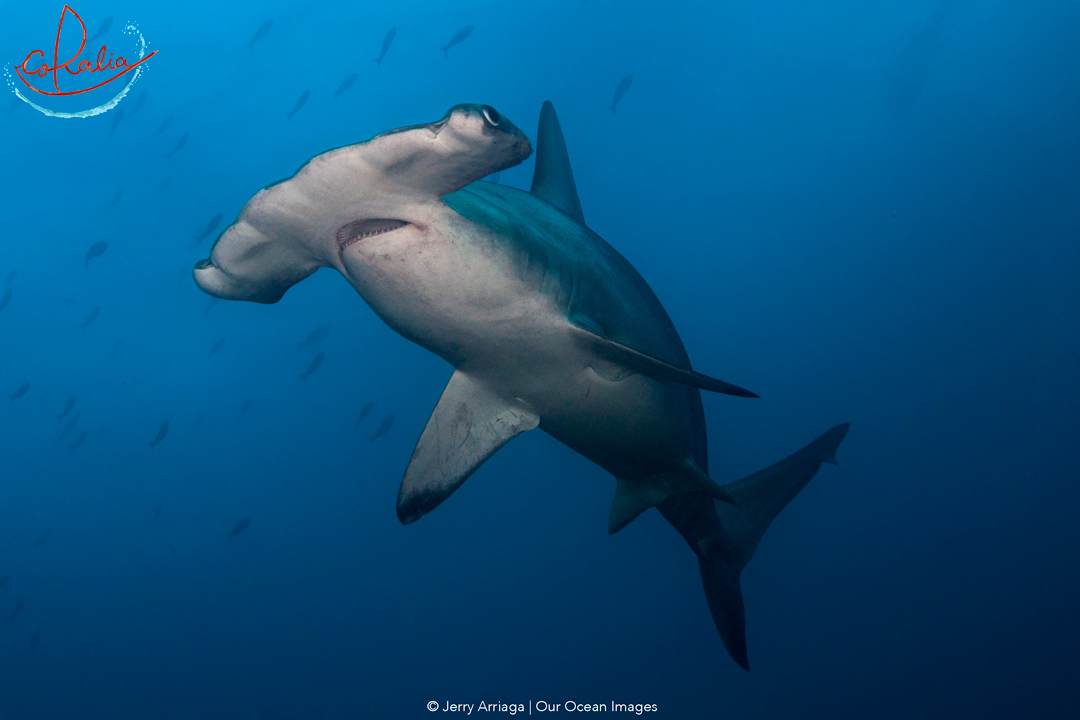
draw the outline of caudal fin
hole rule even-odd
[[[713,502],[719,521],[719,531],[698,542],[697,548],[700,570],[708,604],[717,629],[726,648],[733,659],[749,671],[746,640],[744,607],[740,584],[741,571],[752,557],[765,531],[776,516],[816,474],[822,462],[836,464],[836,450],[848,432],[850,424],[842,424],[831,429],[802,449],[778,463],[736,482],[722,486],[736,503]]]

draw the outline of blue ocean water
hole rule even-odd
[[[133,21],[154,55],[117,107],[90,118],[47,118],[5,87],[0,109],[0,393],[0,481],[0,718],[458,718],[446,703],[471,704],[473,717],[507,716],[516,702],[537,715],[573,716],[570,703],[649,705],[641,714],[667,718],[1074,718],[1079,711],[1080,471],[1080,5],[1062,0],[917,0],[868,4],[776,2],[296,2],[159,4],[90,0],[74,5],[91,34],[115,18],[89,46],[131,47]],[[759,392],[754,400],[704,393],[712,478],[726,484],[780,460],[839,422],[853,425],[837,456],[775,520],[742,577],[751,673],[729,659],[711,621],[693,552],[654,509],[609,537],[612,475],[539,431],[509,442],[436,511],[405,527],[394,514],[399,481],[452,367],[389,329],[334,270],[321,270],[272,305],[212,300],[194,285],[190,270],[259,188],[293,174],[310,156],[399,127],[438,120],[455,103],[488,103],[533,138],[542,101],[557,107],[587,224],[635,265],[665,305],[697,370]],[[0,59],[10,72],[35,47],[50,56],[63,3],[0,4]],[[500,173],[499,182],[528,190],[533,159]],[[77,96],[50,107],[81,110]]]

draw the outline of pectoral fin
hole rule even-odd
[[[691,370],[685,369],[603,337],[579,326],[575,326],[576,330],[584,335],[588,341],[593,343],[593,350],[600,357],[639,373],[659,379],[667,380],[709,391],[742,397],[755,398],[760,396],[752,392]]]
[[[460,371],[455,371],[428,422],[415,448],[400,488],[397,504],[397,515],[403,524],[414,522],[443,502],[477,469],[500,448],[517,435],[538,426],[540,417],[527,409],[514,406],[493,393],[481,382]]]

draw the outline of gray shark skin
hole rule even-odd
[[[401,523],[412,523],[444,501],[488,458],[518,434],[538,427],[612,473],[618,482],[607,529],[613,534],[654,505],[687,541],[698,557],[707,599],[721,637],[733,658],[747,669],[744,616],[739,575],[771,520],[834,454],[848,427],[841,424],[779,464],[722,488],[708,477],[705,423],[699,388],[750,398],[753,393],[693,371],[675,327],[644,279],[616,250],[585,226],[562,134],[553,106],[548,101],[541,110],[536,172],[530,193],[478,180],[522,162],[533,150],[523,133],[488,105],[457,105],[439,122],[401,128],[315,157],[290,178],[259,191],[194,270],[196,284],[220,298],[275,303],[293,285],[324,266],[337,269],[391,329],[447,360],[455,369],[414,450],[399,491],[397,511]]]

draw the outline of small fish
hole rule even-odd
[[[396,35],[396,27],[389,30],[385,36],[382,45],[380,56],[373,61],[381,68],[381,62],[385,57]]]
[[[358,77],[358,73],[353,73],[344,79],[333,95],[334,99],[336,99],[338,95],[350,88],[354,84]]]
[[[215,297],[211,297],[208,302],[204,310],[204,316],[208,315],[211,308],[219,302],[220,298]]]
[[[306,372],[299,377],[306,382],[306,378],[315,372],[322,364],[325,358],[325,352],[321,351],[313,358]]]
[[[366,417],[370,414],[373,409],[373,402],[368,402],[363,406],[361,410],[358,418],[354,427],[354,432]]]
[[[82,413],[77,413],[69,419],[64,428],[61,435],[57,439],[57,443],[62,442],[70,433],[78,422],[78,421]]]
[[[242,405],[239,415],[241,418],[252,408],[254,404],[254,400],[250,398],[247,398]]]
[[[472,33],[474,27],[470,25],[463,28],[457,32],[443,48],[444,54],[444,58],[447,57],[448,49],[461,43]]]
[[[159,193],[163,191],[171,182],[171,178],[166,177],[161,183],[158,188]]]
[[[88,268],[88,264],[90,260],[100,257],[105,254],[108,248],[108,243],[104,241],[98,241],[90,246],[87,251],[84,260],[84,267]]]
[[[171,156],[177,152],[184,147],[189,137],[189,133],[185,132],[178,140],[174,148],[164,156],[171,160]]]
[[[45,531],[39,538],[33,546],[35,550],[41,547],[46,544],[49,538],[49,533]]]
[[[124,193],[124,189],[120,188],[114,195],[110,201],[104,208],[105,211],[109,210],[117,205],[120,201]]]
[[[0,311],[4,310],[7,307],[11,300],[13,295],[13,288],[8,287],[5,291],[2,297],[0,297]]]
[[[223,218],[223,213],[218,213],[209,220],[206,226],[201,234],[197,236],[193,236],[196,244],[198,244],[212,233],[218,226]]]
[[[385,417],[379,426],[372,435],[367,438],[372,441],[386,434],[392,425],[395,418],[396,417],[392,414]]]
[[[8,584],[10,580],[11,575],[4,575],[0,577],[0,591],[4,590]]]
[[[165,438],[169,429],[169,423],[166,419],[162,424],[155,439],[149,443],[152,449],[162,442]]]
[[[30,388],[30,383],[24,383],[13,393],[9,395],[10,403],[22,397],[27,393]]]
[[[251,524],[251,518],[245,518],[240,520],[228,534],[229,542],[233,538],[244,532]]]
[[[112,137],[119,124],[121,123],[124,117],[125,110],[122,105],[117,111],[114,116],[111,126],[110,134],[110,138]]]
[[[29,652],[32,653],[34,652],[40,643],[41,636],[40,631],[35,631],[31,636],[29,642]]]
[[[92,37],[86,42],[89,43],[104,35],[110,28],[113,21],[113,15],[104,20]]]
[[[133,117],[141,108],[144,105],[148,95],[148,90],[144,89],[136,99],[135,104],[129,116],[129,117]]]
[[[310,90],[305,90],[300,96],[297,101],[296,104],[291,112],[287,113],[287,119],[291,120],[292,116],[300,110],[306,103],[310,95]]]
[[[69,446],[69,450],[73,451],[81,446],[87,438],[88,434],[87,430],[83,430],[73,444]]]
[[[249,43],[249,48],[253,46],[255,42],[264,37],[269,32],[272,27],[274,22],[273,19],[269,19],[262,24],[256,31]]]
[[[18,268],[12,268],[7,274],[5,278],[5,285],[11,285],[18,275]]]
[[[330,326],[319,326],[312,330],[306,337],[303,342],[299,343],[297,347],[302,348],[319,344],[326,338],[330,329]]]
[[[163,505],[159,504],[153,511],[153,521],[157,521],[161,514],[163,510]]]
[[[125,343],[124,339],[118,339],[115,344],[112,352],[109,358],[114,358],[119,352],[121,350]]]
[[[61,413],[56,416],[57,420],[60,421],[65,417],[73,410],[76,400],[75,396],[70,396],[67,401],[64,408]]]
[[[633,81],[633,75],[631,74],[624,77],[618,84],[615,90],[613,101],[610,107],[611,111],[615,114],[617,104],[629,89]]]
[[[21,614],[24,609],[25,605],[25,600],[22,596],[17,601],[13,612],[10,617],[10,622],[12,622]]]
[[[212,357],[221,350],[224,346],[226,341],[225,338],[219,338],[213,345],[210,349],[207,356],[208,359]]]
[[[161,122],[156,130],[155,129],[154,136],[156,137],[160,135],[168,128],[171,123],[173,119],[173,115],[169,115]]]
[[[91,310],[81,327],[81,329],[85,329],[87,327],[96,320],[99,315],[100,310],[100,306],[94,306]]]

